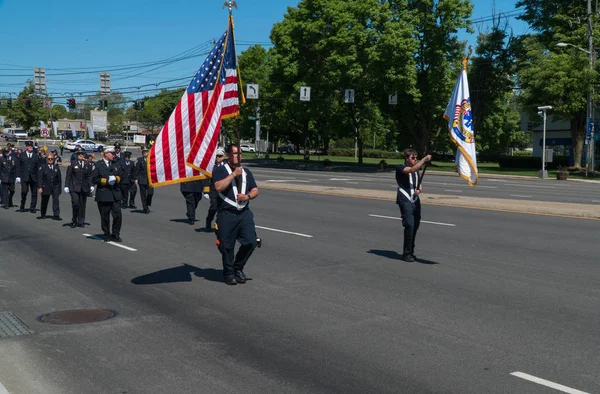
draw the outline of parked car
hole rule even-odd
[[[293,149],[291,145],[282,145],[277,148],[277,152],[280,153],[289,154],[293,153]]]
[[[2,136],[4,137],[5,141],[11,141],[24,140],[28,138],[28,134],[23,129],[11,128],[7,128],[3,130]]]
[[[71,151],[72,153],[75,149],[78,144],[84,151],[92,151],[97,152],[100,147],[104,147],[104,145],[102,144],[98,144],[93,141],[87,140],[80,140],[82,139],[74,141],[70,141],[65,144],[65,148]]]
[[[245,144],[241,144],[240,147],[242,152],[255,152],[255,147],[251,145]]]

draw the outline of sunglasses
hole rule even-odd
[[[417,156],[410,156],[410,159],[417,159]]]
[[[51,158],[48,158],[45,160],[49,161],[53,161],[55,159]]]
[[[225,155],[215,155],[218,157],[223,157]]]

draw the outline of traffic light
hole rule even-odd
[[[99,102],[97,103],[99,103],[98,107],[99,109],[103,109],[104,105],[104,100],[99,100]]]
[[[67,99],[67,104],[68,108],[73,109],[77,108],[76,107],[76,100],[72,98],[71,99]]]
[[[144,101],[142,101],[144,100],[140,101],[139,106],[141,111],[142,110],[143,112],[144,108]]]
[[[133,104],[133,106],[134,110],[138,110],[139,108],[138,102],[136,99]]]
[[[32,107],[31,106],[31,99],[27,98],[25,100],[25,106],[28,108]]]
[[[7,106],[10,110],[12,107],[12,98],[8,98],[7,101]]]
[[[108,100],[104,99],[106,100],[103,100],[103,109],[106,111],[108,111]]]

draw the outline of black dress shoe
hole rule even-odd
[[[144,210],[145,215],[146,214],[149,214],[151,212],[149,211],[151,210],[148,209]]]
[[[19,208],[21,209],[17,210],[17,212],[25,212],[25,209],[23,208]]]
[[[416,260],[412,257],[414,256],[408,255],[403,255],[402,258],[404,261],[409,262],[413,262]]]
[[[55,216],[54,215],[53,220],[59,221],[62,221],[63,219],[59,216]]]
[[[77,224],[75,223],[71,223],[70,227],[72,228],[76,228]]]
[[[243,271],[239,270],[235,272],[235,279],[236,279],[238,283],[242,284],[246,283],[247,279]]]
[[[30,209],[30,213],[36,213],[36,209],[34,208],[32,209]]]
[[[135,205],[131,204],[129,206],[130,209],[137,209],[137,207]]]
[[[104,235],[103,242],[110,242],[111,240],[111,236],[109,235]]]
[[[47,218],[45,217],[47,216],[43,215],[36,218],[39,220],[42,220]]]
[[[111,241],[118,242],[122,242],[122,240],[119,235],[113,235],[110,237]]]
[[[195,220],[191,219],[189,219],[188,222],[189,225],[193,225],[195,224]]]
[[[77,227],[84,228],[85,226],[85,224],[78,224]]]
[[[238,282],[235,276],[234,275],[230,275],[224,278],[224,282],[228,285],[236,285]]]

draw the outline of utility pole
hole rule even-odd
[[[592,15],[592,9],[591,0],[587,0],[587,14],[588,36],[588,52],[589,58],[590,78],[591,78],[588,95],[587,122],[587,127],[592,127],[586,131],[586,135],[590,129],[590,139],[588,146],[588,162],[590,163],[591,171],[594,172],[595,147],[594,134],[594,105],[593,101],[594,89],[594,84],[592,76],[594,72],[594,55],[595,57],[593,42]]]

